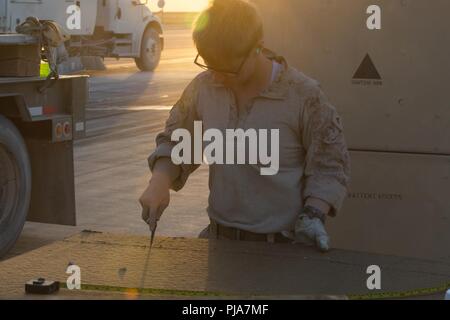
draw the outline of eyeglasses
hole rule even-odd
[[[194,61],[195,64],[205,70],[207,70],[229,75],[235,76],[239,75],[244,65],[249,57],[255,46],[253,45],[245,56],[245,57],[241,63],[237,71],[232,71],[219,69],[212,67],[200,62],[199,59],[203,58],[198,53]]]

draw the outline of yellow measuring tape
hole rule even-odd
[[[138,297],[139,295],[158,296],[198,297],[230,297],[243,296],[243,294],[234,294],[218,292],[196,291],[175,290],[147,288],[129,288],[113,286],[100,285],[82,284],[81,290],[86,291],[91,291],[112,292],[123,293],[132,298]],[[346,296],[351,300],[369,300],[390,299],[409,298],[441,293],[444,295],[450,286],[450,281],[449,283],[435,288],[428,288],[398,292],[375,293],[371,294],[351,294]],[[252,295],[252,297],[256,297],[260,296],[267,299],[267,295]],[[61,283],[61,288],[67,288],[66,283]],[[245,294],[246,297],[249,294]]]
[[[428,288],[412,290],[400,292],[394,292],[378,293],[358,295],[348,295],[350,300],[370,300],[389,299],[410,298],[415,297],[424,296],[441,293],[444,298],[445,293],[450,287],[450,282],[438,287],[432,288]]]
[[[122,293],[126,294],[130,296],[147,295],[156,296],[154,295],[163,296],[183,296],[187,297],[192,296],[192,297],[213,296],[221,297],[226,296],[235,296],[227,293],[214,292],[200,291],[191,291],[179,290],[165,289],[143,288],[130,288],[114,286],[99,285],[87,284],[81,284],[81,291],[90,291],[113,292]],[[61,283],[60,286],[62,288],[67,289],[66,283]]]

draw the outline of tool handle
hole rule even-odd
[[[151,232],[155,232],[157,227],[158,220],[156,219],[153,221],[152,221],[150,213],[150,208],[144,206],[142,210],[142,216],[143,218],[149,226]]]

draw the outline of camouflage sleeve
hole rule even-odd
[[[194,79],[188,86],[183,93],[181,97],[174,106],[171,111],[168,119],[166,123],[164,131],[158,134],[156,140],[156,150],[148,157],[148,162],[151,172],[153,170],[157,161],[162,158],[167,158],[171,159],[172,150],[177,142],[172,142],[171,137],[173,132],[177,129],[186,129],[190,132],[192,139],[194,136],[193,132],[194,126],[194,121],[199,120],[196,109],[198,90],[198,80]],[[188,164],[183,164],[179,166],[181,172],[178,178],[174,182],[172,186],[173,190],[178,191],[182,189],[186,183],[188,178],[200,165]],[[190,163],[194,163],[192,160]]]
[[[336,216],[342,205],[344,200],[347,195],[350,176],[350,158],[343,131],[342,121],[335,108],[331,105],[321,89],[319,85],[312,95],[306,99],[302,111],[301,123],[300,123],[304,147],[306,152],[305,166],[304,197],[306,199],[312,197],[320,199],[328,203],[331,207],[329,215]]]

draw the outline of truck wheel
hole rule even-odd
[[[11,121],[0,115],[0,257],[7,253],[10,248],[14,245],[22,230],[28,213],[31,194],[31,170],[29,158],[25,143],[20,133]]]
[[[154,71],[158,65],[160,61],[161,53],[162,49],[160,35],[156,30],[152,28],[148,28],[144,33],[141,45],[141,54],[139,58],[135,58],[135,62],[138,68],[142,71]]]

